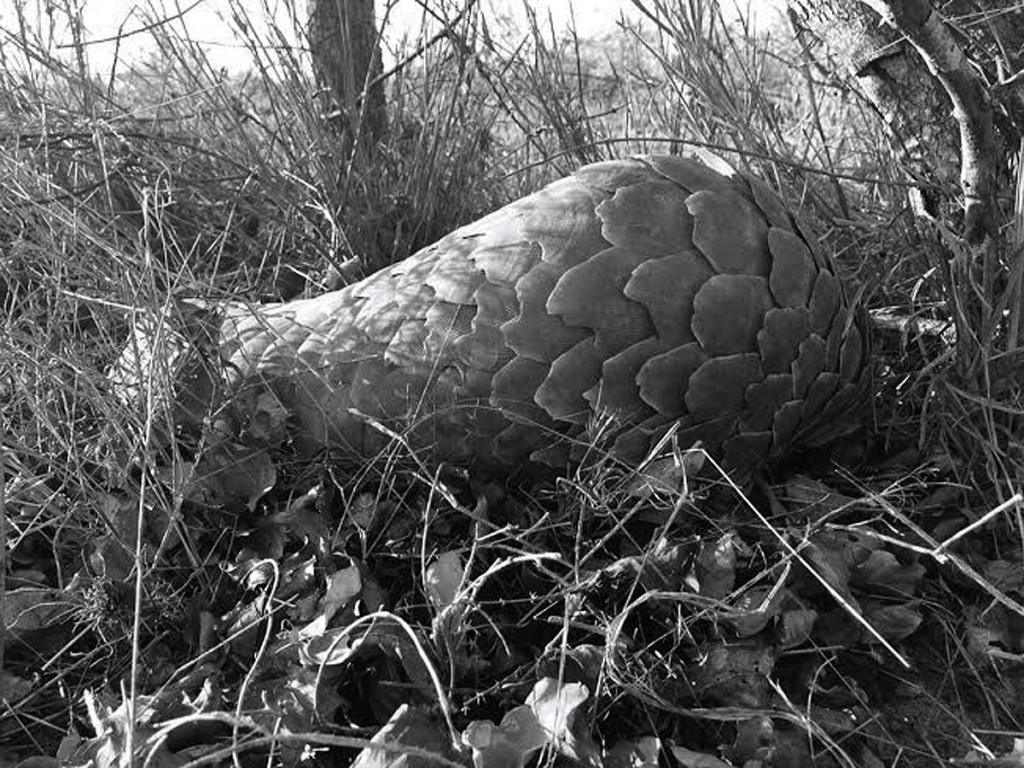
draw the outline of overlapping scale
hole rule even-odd
[[[654,326],[655,333],[660,340],[669,345],[685,344],[695,340],[692,324],[695,297],[703,284],[715,274],[704,257],[692,250],[647,260],[634,269],[624,289],[625,296],[645,307]]]
[[[578,424],[586,424],[591,412],[585,395],[599,380],[606,355],[599,349],[595,337],[591,336],[580,341],[553,361],[546,378],[534,393],[534,400],[556,419]]]
[[[744,409],[747,387],[763,380],[760,357],[755,352],[718,357],[711,357],[692,374],[688,383],[685,399],[688,414],[696,421],[710,420],[741,413]]]
[[[602,223],[602,235],[611,244],[648,257],[665,255],[679,248],[679,244],[691,241],[693,237],[693,220],[687,209],[688,194],[678,184],[665,180],[640,183],[617,189],[612,198],[600,204],[595,210]]]
[[[772,257],[770,280],[771,291],[777,304],[782,307],[807,307],[817,271],[809,248],[798,235],[787,229],[774,226],[768,230],[768,244]]]
[[[743,274],[716,274],[706,281],[694,298],[692,327],[694,334],[708,355],[714,357],[754,351],[757,347],[757,336],[764,322],[765,314],[774,307],[766,278]]]
[[[865,393],[869,366],[865,334],[828,262],[802,224],[763,181],[739,175],[718,158],[702,153],[689,157],[657,156],[594,164],[453,233],[408,259],[340,291],[290,304],[225,308],[220,334],[227,402],[210,403],[210,412],[225,412],[243,434],[258,392],[270,388],[289,412],[293,446],[302,451],[333,444],[356,453],[373,452],[387,439],[361,421],[362,413],[407,433],[411,443],[446,460],[508,466],[534,461],[561,465],[581,455],[593,423],[612,424],[609,445],[626,460],[638,461],[670,427],[684,447],[699,439],[730,467],[744,469],[839,434]]]
[[[698,343],[693,342],[652,357],[639,369],[637,376],[641,398],[658,412],[673,418],[683,417],[687,413],[685,396],[693,375],[707,360],[707,355]]]
[[[687,199],[687,207],[694,217],[693,242],[720,273],[767,276],[770,269],[770,259],[766,239],[768,225],[763,215],[750,201],[741,195],[703,189],[694,193]]]
[[[624,290],[633,272],[646,259],[642,253],[620,247],[610,247],[594,255],[591,259],[568,270],[562,275],[548,299],[547,311],[563,318],[567,324],[591,329],[602,351],[608,355],[613,355],[649,336],[654,331],[650,318],[644,307],[626,296]]]
[[[629,421],[636,422],[653,414],[651,408],[640,396],[638,381],[639,371],[649,359],[665,351],[667,346],[655,336],[651,336],[625,349],[621,352],[605,360],[602,365],[600,383],[591,388],[586,395],[587,400],[595,410],[610,409]]]

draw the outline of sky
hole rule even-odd
[[[205,46],[213,64],[235,71],[246,68],[248,60],[245,50],[233,36],[229,23],[231,3],[227,0],[78,0],[84,11],[84,39],[90,42],[88,49],[89,63],[94,70],[107,74],[116,54],[123,63],[142,56],[152,44],[152,37],[143,30],[148,19],[145,8],[157,8],[157,18],[177,17],[170,21],[179,30],[186,29],[190,38]],[[613,30],[621,16],[636,19],[640,14],[629,0],[526,0],[545,21],[550,11],[555,28],[568,26],[571,8],[575,8],[576,27],[582,37],[595,36]],[[385,36],[396,41],[405,34],[414,35],[421,27],[421,0],[391,0],[393,6]],[[283,27],[288,27],[284,9],[294,5],[304,12],[306,0],[234,0],[238,4],[249,10],[253,19],[265,19],[264,5],[279,16]],[[482,0],[491,19],[506,15],[518,23],[525,19],[524,0]],[[741,0],[759,20],[777,13],[782,0]],[[13,29],[14,20],[11,0],[0,0],[0,28]],[[23,0],[30,10],[45,8],[48,0]],[[70,42],[70,33],[66,29],[57,31],[57,44]],[[46,11],[36,10],[34,21],[45,28]],[[385,2],[377,0],[378,15],[382,13]],[[113,42],[120,30],[123,36],[118,46]],[[730,7],[734,0],[723,0],[723,7]],[[430,0],[436,6],[440,0]]]

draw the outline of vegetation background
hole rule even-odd
[[[181,297],[275,301],[320,294],[398,261],[461,225],[589,162],[637,153],[706,147],[767,180],[814,226],[876,321],[880,379],[862,471],[808,494],[786,485],[787,505],[831,504],[802,540],[861,498],[860,522],[884,518],[877,536],[924,530],[935,547],[903,548],[886,576],[912,586],[887,601],[892,642],[914,639],[918,679],[898,670],[889,691],[868,691],[837,661],[834,682],[880,731],[851,726],[840,736],[811,716],[811,693],[790,708],[788,721],[825,764],[934,764],[1010,752],[1024,725],[1020,677],[1022,647],[1019,387],[1021,194],[1019,190],[1021,7],[1013,3],[942,3],[942,25],[968,64],[932,78],[913,36],[880,23],[879,11],[920,7],[921,3],[791,3],[787,22],[750,24],[748,13],[705,0],[635,2],[631,15],[598,38],[586,38],[523,4],[518,27],[471,0],[421,2],[423,26],[401,40],[388,33],[393,4],[226,0],[224,23],[248,57],[246,68],[227,70],[173,21],[192,7],[150,8],[140,40],[147,56],[95,69],[79,4],[12,0],[0,31],[0,383],[3,489],[0,511],[0,766],[31,755],[60,755],[60,764],[127,764],[146,755],[173,766],[251,755],[294,763],[302,754],[266,746],[323,743],[324,691],[358,689],[385,714],[360,720],[348,704],[332,702],[349,720],[330,731],[351,750],[360,748],[390,717],[387,698],[295,663],[264,679],[252,659],[280,606],[322,597],[341,572],[364,601],[372,580],[425,591],[427,539],[396,556],[406,569],[394,584],[366,564],[403,535],[359,540],[360,558],[299,568],[294,558],[319,537],[295,517],[295,496],[331,487],[348,521],[359,510],[423,521],[439,497],[464,510],[464,498],[388,467],[363,468],[340,481],[326,468],[292,468],[273,477],[274,495],[239,512],[200,499],[184,460],[150,465],[154,407],[132,409],[114,389],[107,374],[135,332],[159,333]],[[688,745],[709,759],[717,744],[769,765],[794,765],[770,727],[747,725],[767,711],[724,695],[732,716],[672,731],[681,765]],[[487,623],[479,591],[461,593],[460,622],[442,623],[443,606],[423,597],[409,609],[441,658],[469,660],[450,649]],[[487,688],[451,691],[463,718],[500,718],[521,697],[512,659],[502,668],[488,656]],[[620,684],[589,717],[609,744],[622,735],[609,723],[622,700],[638,700],[625,732],[664,733],[658,702]],[[612,512],[621,502],[601,474],[575,477],[556,509]],[[981,88],[989,132],[970,153],[971,103],[948,107],[962,82]],[[965,156],[982,159],[981,225],[963,201]],[[778,562],[728,543],[745,568],[737,583],[753,584]],[[178,717],[203,725],[180,749],[170,749],[160,725]],[[863,665],[886,654],[845,636],[818,671],[849,650]],[[369,666],[381,678],[396,674],[393,633]],[[977,524],[982,529],[955,558],[936,543]],[[721,542],[722,528],[710,513],[694,539]],[[940,575],[925,591],[911,553]],[[771,756],[738,748],[749,737],[770,743]],[[836,581],[850,597],[865,585],[847,574]],[[727,667],[754,675],[755,662],[729,657]],[[842,561],[852,549],[815,543]],[[533,539],[524,537],[518,555],[534,557]],[[781,625],[786,608],[761,610]],[[592,620],[611,632],[613,612]],[[561,605],[566,595],[548,592],[545,604]]]

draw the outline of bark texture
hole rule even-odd
[[[948,102],[939,83],[929,75],[913,47],[892,26],[881,24],[878,14],[862,3],[845,0],[795,0],[790,3],[791,19],[798,30],[821,45],[815,50],[820,63],[832,63],[839,74],[852,78],[887,126],[893,146],[907,171],[919,184],[930,214],[938,215],[940,200],[955,197],[959,176],[959,145]]]
[[[339,121],[342,132],[348,142],[371,148],[384,134],[386,127],[385,94],[382,82],[373,83],[383,70],[373,0],[309,0],[308,37],[313,58],[315,74],[320,85],[330,93],[337,107],[331,116]]]

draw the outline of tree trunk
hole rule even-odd
[[[359,148],[370,153],[386,131],[386,116],[383,83],[373,81],[383,72],[378,33],[376,29],[373,0],[309,0],[308,35],[317,81],[330,95],[335,105],[328,117],[337,122],[348,150]]]
[[[950,0],[939,14],[928,0],[790,0],[790,17],[799,33],[817,40],[835,66],[849,73],[888,127],[894,151],[919,187],[911,197],[916,214],[938,226],[933,228],[935,263],[945,274],[948,300],[958,331],[958,357],[963,373],[980,371],[979,364],[1005,341],[1005,349],[1015,349],[1022,334],[1020,296],[1021,269],[1006,270],[1008,249],[1004,236],[1011,211],[997,198],[998,189],[1011,189],[1015,181],[1012,158],[1021,146],[1024,111],[1019,72],[1024,35],[1016,0],[1001,0],[983,4],[970,0]],[[1009,328],[1002,327],[1004,309],[1010,312]]]
[[[1024,141],[1024,16],[1017,0],[947,0],[940,5],[929,0],[789,0],[791,19],[797,32],[821,45],[811,52],[817,63],[846,71],[888,126],[894,152],[919,188],[911,197],[926,241],[923,249],[941,278],[946,310],[956,329],[955,367],[934,379],[940,399],[929,407],[957,414],[955,427],[948,423],[943,432],[952,453],[964,457],[966,465],[980,467],[997,488],[1024,470],[1017,437],[1020,433],[1021,364],[1024,338],[1024,175],[1020,170]]]
[[[958,192],[959,154],[956,127],[940,85],[927,71],[914,49],[896,29],[880,23],[879,15],[864,4],[847,0],[791,0],[790,19],[799,36],[807,42],[808,35],[819,46],[814,55],[818,64],[838,70],[837,74],[851,78],[887,126],[895,154],[918,185],[915,207],[917,212],[943,219]]]

